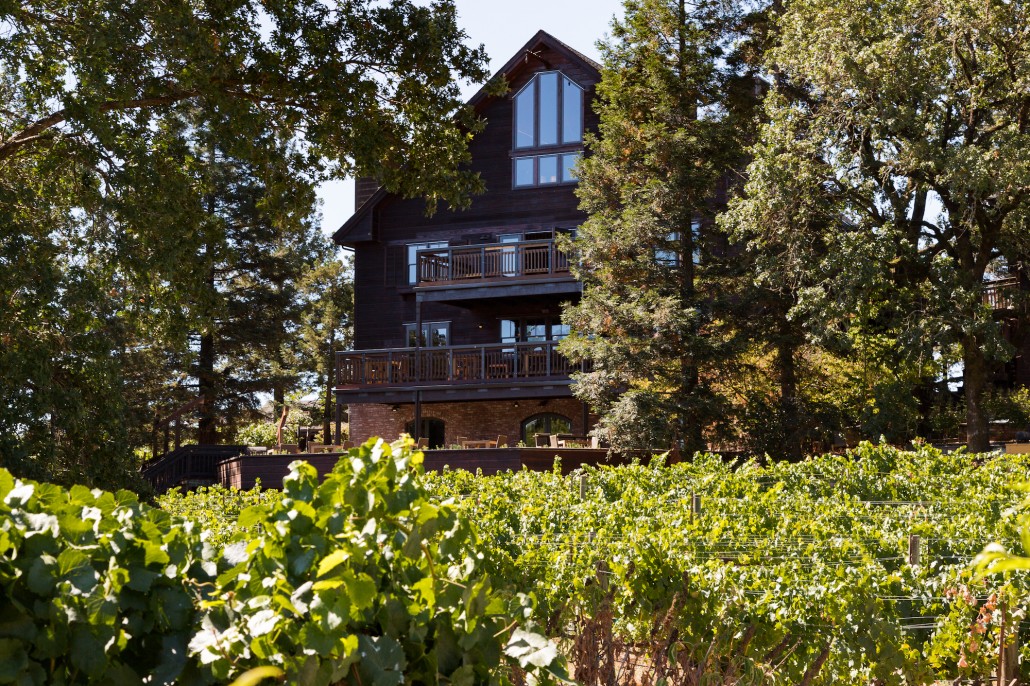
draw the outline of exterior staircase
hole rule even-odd
[[[219,483],[218,472],[218,464],[225,459],[235,457],[245,452],[247,447],[239,445],[186,445],[177,448],[147,463],[141,470],[143,478],[152,486],[156,494],[161,494],[175,487],[192,490],[198,487]]]

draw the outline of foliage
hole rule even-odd
[[[235,434],[234,442],[241,445],[251,446],[276,447],[278,443],[278,417],[275,421],[261,420],[239,427]],[[307,425],[311,419],[302,410],[295,406],[291,406],[283,430],[283,444],[297,444],[298,434],[297,427],[301,425]]]
[[[21,481],[0,469],[0,583],[4,589],[0,601],[0,681],[25,684],[224,683],[242,674],[283,674],[288,682],[300,684],[506,683],[507,665],[523,669],[544,682],[563,671],[554,648],[525,622],[533,604],[528,596],[494,589],[484,570],[483,550],[469,523],[453,504],[433,502],[417,482],[422,453],[412,452],[411,443],[373,441],[351,451],[323,481],[307,463],[295,462],[278,498],[257,490],[239,495],[216,489],[193,496],[172,495],[164,502],[188,515],[198,507],[242,508],[233,534],[206,516],[199,523],[142,505],[129,492],[110,493]]]
[[[792,288],[791,316],[821,336],[850,335],[850,341],[879,340],[884,362],[919,366],[936,357],[947,358],[957,346],[963,366],[970,449],[987,449],[987,414],[982,403],[991,363],[1011,356],[996,319],[984,302],[985,275],[1003,273],[1023,261],[1030,247],[1026,222],[1030,205],[1030,165],[1025,83],[1030,70],[1027,7],[1025,3],[936,2],[932,0],[803,0],[784,4],[775,24],[776,42],[765,58],[774,83],[765,103],[766,122],[755,147],[743,195],[725,222],[759,258],[763,276]]]
[[[597,137],[587,137],[590,154],[580,163],[578,195],[589,218],[578,230],[574,246],[579,258],[572,268],[585,285],[583,299],[565,309],[564,319],[574,332],[562,342],[562,351],[574,359],[591,359],[594,370],[577,376],[576,392],[596,409],[615,446],[636,447],[679,445],[690,453],[702,447],[702,430],[721,408],[710,382],[712,368],[726,357],[724,334],[712,309],[714,289],[707,266],[719,242],[700,227],[711,225],[709,203],[721,179],[739,158],[727,94],[733,73],[724,68],[725,43],[723,2],[699,2],[689,6],[682,0],[641,0],[626,3],[624,19],[614,22],[610,41],[602,46],[604,66],[597,90],[600,122]]]
[[[1030,389],[1024,387],[1010,390],[995,390],[988,395],[985,404],[990,417],[997,420],[1007,420],[1019,430],[1024,432],[1030,429]]]
[[[131,449],[145,443],[155,415],[195,397],[189,378],[195,346],[214,321],[277,306],[267,287],[269,269],[261,268],[261,287],[248,299],[242,274],[229,289],[242,312],[229,313],[208,288],[212,269],[246,266],[245,254],[216,255],[225,225],[211,207],[214,187],[209,150],[237,165],[261,192],[236,187],[239,209],[254,201],[260,220],[251,233],[260,234],[269,226],[311,226],[311,185],[327,178],[358,174],[372,176],[393,192],[461,206],[482,184],[466,167],[468,138],[480,127],[460,98],[459,81],[485,78],[483,50],[465,47],[452,2],[417,3],[362,0],[330,6],[309,0],[234,0],[214,6],[180,1],[0,2],[0,225],[0,302],[4,302],[0,330],[0,460],[21,475],[70,483],[133,485]],[[292,238],[262,253],[267,262],[291,262]],[[216,371],[267,373],[242,354]],[[248,234],[243,220],[231,225],[237,239],[268,248],[275,239]],[[251,315],[253,329],[269,322]]]
[[[487,477],[452,471],[424,476],[429,489],[445,502],[452,497],[477,525],[485,544],[492,548],[493,576],[518,579],[538,596],[537,618],[561,643],[582,684],[629,684],[644,677],[673,684],[923,684],[988,676],[997,663],[999,627],[1004,622],[1008,636],[1024,617],[1028,576],[986,580],[974,578],[968,564],[988,540],[1018,541],[1018,522],[1008,510],[1020,497],[1008,485],[1030,474],[1026,456],[945,454],[922,445],[912,452],[865,443],[847,455],[824,455],[798,463],[728,465],[715,456],[700,455],[688,463],[586,468],[572,474],[520,472]],[[921,536],[920,564],[908,564],[909,535]],[[700,496],[701,513],[693,511],[693,495]],[[586,499],[580,499],[581,480],[585,482]],[[1000,599],[1010,608],[1003,618]]]
[[[248,491],[227,488],[220,485],[205,486],[189,492],[184,493],[177,489],[166,492],[156,499],[156,505],[173,516],[178,520],[191,522],[196,530],[210,532],[205,541],[217,548],[223,548],[240,529],[238,522],[240,513],[247,508],[262,503],[279,501],[282,496],[281,491],[265,489],[258,483]]]

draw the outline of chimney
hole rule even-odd
[[[365,201],[375,193],[379,186],[375,179],[371,177],[366,177],[362,176],[355,179],[355,190],[354,194],[355,202],[355,211],[362,206]]]

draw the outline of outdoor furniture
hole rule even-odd
[[[543,434],[539,433],[534,435],[535,447],[551,447],[551,436],[548,434]]]
[[[466,439],[461,441],[461,447],[475,449],[484,448],[494,448],[497,444],[495,440],[470,440]]]
[[[503,435],[499,435],[494,446],[496,448],[500,448],[507,445],[507,436]]]
[[[596,447],[597,438],[586,435],[557,434],[557,447],[568,448],[587,448]]]
[[[246,449],[247,455],[264,455],[268,453],[269,449],[264,446],[251,446]]]
[[[279,446],[280,453],[284,454],[299,454],[300,452],[299,444],[283,444]]]
[[[418,449],[427,449],[429,446],[429,440],[426,436],[418,439],[417,446]]]
[[[327,445],[320,443],[309,442],[307,446],[307,452],[315,454],[324,452]]]

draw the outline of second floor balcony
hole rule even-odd
[[[533,240],[515,242],[425,249],[417,252],[415,288],[430,295],[429,299],[457,299],[535,295],[551,292],[569,293],[578,292],[579,284],[571,273],[569,257],[559,249],[554,240]]]
[[[585,365],[572,363],[558,352],[555,341],[542,342],[390,349],[337,352],[336,384],[338,389],[381,387],[432,387],[466,385],[512,385],[548,381],[568,383],[570,372],[587,370]]]

